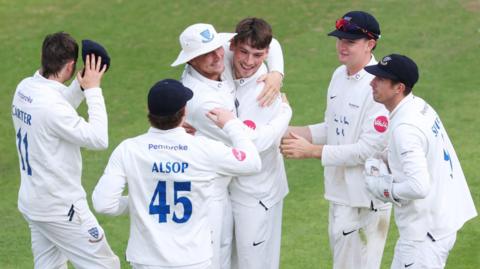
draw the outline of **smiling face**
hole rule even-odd
[[[233,52],[233,63],[234,71],[236,79],[245,78],[252,76],[260,67],[268,54],[268,47],[263,49],[258,49],[253,47],[247,42],[236,42],[238,43],[232,42],[229,49]]]
[[[353,75],[362,69],[370,60],[371,56],[371,52],[374,46],[376,41],[372,39],[360,38],[362,39],[348,39],[338,38],[336,44],[337,53],[338,57],[340,63],[346,65],[349,75]]]
[[[215,50],[205,54],[199,56],[189,61],[189,63],[194,69],[205,77],[212,80],[220,80],[221,75],[224,70],[224,51],[223,47],[220,47]]]

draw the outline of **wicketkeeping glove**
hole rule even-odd
[[[370,176],[375,176],[388,175],[389,173],[387,166],[383,161],[383,160],[375,158],[368,158],[365,163],[365,175]]]
[[[398,206],[402,206],[398,200],[394,199],[392,191],[393,187],[393,177],[388,174],[384,175],[380,175],[376,176],[370,175],[366,175],[366,182],[367,188],[372,195],[378,199],[385,202],[390,202]]]

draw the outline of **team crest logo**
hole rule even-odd
[[[251,120],[246,120],[242,122],[248,127],[254,130],[256,129],[256,125],[255,122],[254,122]]]
[[[385,56],[380,62],[380,64],[386,66],[390,60],[392,60],[390,56]]]
[[[202,42],[203,43],[208,43],[213,40],[214,36],[209,30],[210,29],[207,29],[203,31],[199,34],[203,37]]]
[[[88,230],[88,232],[94,239],[89,239],[89,242],[94,243],[101,241],[103,238],[103,234],[100,235],[100,233],[97,227],[93,227]]]
[[[347,16],[346,15],[343,19],[347,21],[350,21],[351,19],[351,17]]]
[[[246,156],[245,152],[241,151],[242,150],[238,150],[234,148],[233,147],[232,152],[233,154],[238,161],[243,161],[246,157]]]
[[[374,124],[374,126],[375,130],[381,133],[385,132],[387,130],[388,126],[388,120],[386,116],[379,116],[375,119]]]

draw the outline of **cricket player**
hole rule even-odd
[[[205,118],[209,111],[217,107],[221,107],[232,112],[236,111],[235,90],[231,68],[225,68],[224,60],[225,52],[223,48],[236,33],[217,33],[212,25],[199,23],[187,27],[179,37],[182,50],[172,65],[175,66],[187,63],[182,79],[183,84],[194,92],[194,97],[187,104],[188,113],[186,121],[196,129],[196,135],[204,136],[222,142],[227,145],[231,143],[224,131],[217,127],[215,123]],[[228,186],[231,180],[231,176],[226,176],[215,181],[213,199],[210,210],[210,219],[212,223],[214,250],[214,255],[212,261],[212,268],[230,268],[231,249],[233,233],[233,219],[228,191]],[[291,115],[291,110],[288,104],[283,104],[281,113],[267,125],[261,127],[254,131],[245,126],[241,127],[250,132],[250,136],[258,148],[262,142],[275,140],[276,131],[289,122]]]
[[[337,37],[336,47],[338,58],[342,65],[335,70],[328,88],[324,123],[301,127],[291,127],[288,137],[283,140],[281,148],[284,155],[289,158],[319,158],[324,168],[325,198],[330,202],[328,231],[333,258],[333,268],[359,268],[374,269],[380,266],[389,225],[391,204],[382,202],[370,195],[365,186],[365,177],[363,173],[365,160],[372,155],[385,149],[388,124],[388,111],[380,104],[373,101],[370,81],[374,78],[362,68],[377,63],[372,53],[380,36],[380,28],[378,22],[371,14],[361,11],[351,11],[336,21],[335,30],[328,35]]]
[[[150,269],[179,268],[186,269],[211,268],[212,241],[208,216],[208,210],[213,191],[212,181],[227,175],[246,175],[260,171],[261,163],[258,153],[242,127],[242,122],[235,118],[232,112],[220,109],[211,110],[208,115],[231,139],[233,148],[213,140],[188,134],[181,126],[187,115],[186,103],[194,96],[193,92],[176,80],[167,79],[158,82],[151,88],[148,97],[149,120],[151,127],[147,133],[123,141],[113,152],[105,171],[94,190],[93,199],[95,209],[99,212],[115,215],[130,212],[130,236],[126,252],[127,259],[135,269]],[[128,184],[128,196],[121,195]]]
[[[78,52],[78,44],[68,33],[59,32],[46,36],[43,42],[41,58],[41,68],[31,77],[26,78],[19,83],[14,95],[12,105],[12,115],[16,136],[16,143],[19,158],[21,181],[17,206],[29,225],[34,259],[34,268],[67,268],[67,259],[71,262],[75,268],[120,268],[118,257],[111,251],[103,231],[88,206],[85,192],[81,184],[82,161],[80,147],[97,150],[104,149],[108,147],[108,137],[107,116],[100,83],[107,66],[102,64],[102,57],[97,58],[94,54],[86,55],[84,73],[79,72],[69,88],[64,84],[74,76]],[[77,115],[76,109],[85,98],[88,108],[88,121]]]
[[[432,107],[422,99],[412,94],[412,90],[419,77],[417,65],[408,57],[397,54],[386,55],[377,65],[365,67],[365,70],[375,76],[371,83],[374,101],[384,104],[390,113],[390,120],[388,144],[388,162],[391,174],[385,173],[374,175],[368,165],[366,182],[369,190],[376,198],[394,203],[395,221],[400,235],[395,248],[391,269],[418,268],[444,268],[450,251],[455,243],[457,231],[469,220],[478,215],[477,214],[467,183],[457,156],[444,126],[438,115]]]
[[[242,269],[256,269],[279,268],[281,233],[283,198],[288,194],[288,187],[282,155],[279,150],[280,139],[288,127],[288,121],[283,127],[276,130],[276,137],[264,142],[262,147],[258,148],[263,163],[261,172],[250,176],[241,176],[233,179],[229,187],[234,219],[236,254],[234,261],[235,267]],[[270,25],[261,18],[246,18],[238,23],[235,30],[237,34],[230,43],[230,51],[233,52],[233,57],[228,57],[227,68],[233,65],[233,73],[235,80],[238,117],[248,126],[253,129],[266,125],[281,112],[282,101],[279,96],[272,105],[265,107],[257,106],[257,97],[262,93],[263,83],[257,83],[258,78],[267,73],[267,68],[263,62],[267,57],[272,39],[272,30]]]

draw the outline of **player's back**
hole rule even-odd
[[[16,138],[16,144],[19,157],[21,181],[18,206],[21,212],[36,220],[44,220],[65,219],[65,215],[71,204],[85,195],[80,179],[82,166],[79,146],[63,139],[55,133],[56,117],[65,110],[74,110],[63,97],[61,91],[66,88],[63,84],[43,78],[37,72],[34,76],[24,79],[17,87],[12,104],[12,115]]]
[[[124,141],[119,147],[122,152],[123,165],[126,169],[129,194],[129,207],[131,223],[129,243],[127,249],[127,259],[133,263],[171,266],[192,264],[203,262],[212,256],[210,227],[207,216],[212,190],[212,180],[218,177],[216,166],[218,156],[214,152],[221,154],[226,148],[223,144],[201,137],[195,137],[188,134],[181,127],[164,131],[152,128],[146,134]]]

